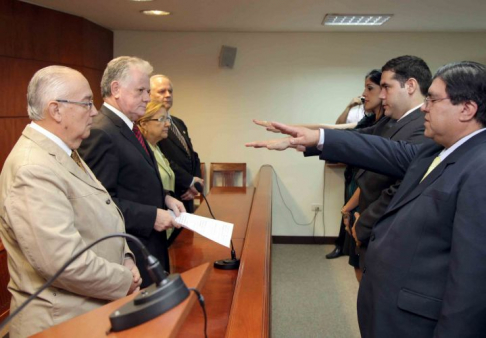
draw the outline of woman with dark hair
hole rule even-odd
[[[348,165],[344,173],[345,181],[345,204],[341,210],[342,218],[341,231],[346,231],[343,247],[343,253],[349,255],[349,264],[354,267],[357,280],[360,282],[362,273],[359,267],[359,256],[357,250],[356,243],[351,233],[351,229],[355,221],[354,213],[358,212],[359,196],[360,191],[356,182],[355,177],[359,169]],[[384,112],[379,94],[381,90],[380,85],[381,75],[381,71],[375,69],[369,72],[365,77],[365,88],[362,95],[364,99],[364,109],[368,114],[356,125],[355,130],[372,126],[384,116]]]

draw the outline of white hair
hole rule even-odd
[[[109,97],[112,95],[111,90],[111,82],[116,81],[123,83],[127,80],[128,74],[130,69],[136,68],[142,72],[149,76],[153,72],[153,68],[150,63],[140,58],[136,57],[125,56],[121,56],[110,61],[107,66],[103,74],[101,82],[101,93],[103,98]]]
[[[152,89],[154,85],[156,79],[163,78],[168,80],[172,88],[173,86],[173,85],[169,77],[165,75],[159,74],[155,75],[153,75],[150,79],[150,88]]]
[[[32,78],[29,83],[27,91],[27,107],[29,118],[34,121],[44,120],[44,112],[48,102],[63,98],[67,94],[68,88],[66,85],[69,80],[67,74],[80,73],[71,68],[63,66],[48,66],[37,71]]]

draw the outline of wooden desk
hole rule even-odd
[[[208,337],[223,337],[226,331],[234,291],[239,270],[216,270],[212,265],[214,261],[231,257],[230,249],[184,229],[170,248],[171,272],[177,272],[184,271],[207,261],[211,264],[208,281],[201,291],[206,301],[206,307],[208,318]],[[207,198],[214,215],[217,219],[234,224],[233,241],[237,258],[241,257],[242,249],[255,189],[251,187],[214,187]],[[179,332],[179,337],[199,336],[203,329],[204,319],[201,310],[193,309]],[[195,213],[205,217],[211,217],[206,202],[203,202]]]
[[[241,259],[240,270],[218,270],[211,266],[207,283],[201,291],[205,298],[208,317],[208,337],[269,337],[270,279],[271,208],[272,179],[273,175],[270,167],[261,167],[258,188],[234,187],[214,187],[207,197],[214,215],[217,219],[235,224],[233,239],[237,257]],[[230,258],[230,250],[191,232],[184,230],[170,248],[171,272],[184,271],[203,262],[212,263],[217,260]],[[194,307],[179,332],[178,337],[188,337],[199,336],[203,329],[204,320],[201,311]],[[196,214],[207,217],[211,217],[205,202],[197,209]]]
[[[180,272],[188,287],[197,287],[202,293],[205,299],[208,318],[208,336],[212,338],[221,337],[268,337],[270,332],[270,262],[272,170],[268,167],[261,167],[257,189],[250,187],[214,188],[207,198],[216,218],[235,224],[233,239],[237,256],[241,259],[240,270],[218,270],[213,268],[213,261],[231,257],[229,249],[186,230],[182,232],[170,248],[171,272]],[[106,332],[109,328],[109,314],[134,296],[129,296],[66,322],[40,333],[34,337],[130,337],[203,337],[204,317],[199,306],[189,306],[196,301],[192,292],[190,298],[169,312],[138,327],[106,336]],[[206,202],[195,212],[200,215],[210,217]],[[192,281],[196,280],[198,275],[202,281],[207,278],[205,285],[195,285]]]
[[[121,306],[134,298],[135,294],[123,298],[112,302],[102,307],[62,323],[33,336],[37,338],[67,337],[74,338],[83,338],[87,337],[94,338],[122,338],[135,338],[142,337],[146,338],[155,337],[175,337],[177,332],[196,300],[195,294],[191,292],[190,296],[183,302],[171,310],[162,315],[134,328],[118,332],[109,332],[111,325],[108,316]],[[180,274],[182,278],[188,287],[202,288],[207,277],[209,264],[205,264]],[[202,328],[199,335],[202,335]]]

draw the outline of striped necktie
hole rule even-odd
[[[180,142],[183,146],[186,151],[188,156],[190,157],[190,151],[186,142],[183,136],[173,122],[170,127],[172,131],[176,136]]]
[[[81,160],[76,150],[73,150],[71,154],[71,157],[78,166],[86,173],[87,173],[86,169],[83,165]]]
[[[427,171],[423,177],[421,181],[422,182],[430,173],[431,172],[440,164],[441,160],[439,156],[437,156],[430,165]]]
[[[135,123],[133,126],[133,131],[135,135],[139,142],[145,150],[148,155],[149,153],[147,147],[143,139],[143,137],[139,128]]]

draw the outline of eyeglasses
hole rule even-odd
[[[87,106],[87,109],[90,110],[92,109],[94,104],[93,100],[87,101],[86,102],[74,101],[58,99],[59,100],[55,100],[56,102],[63,103],[78,104],[82,105]]]
[[[436,102],[444,100],[450,100],[450,98],[441,98],[433,99],[429,96],[426,96],[424,100],[424,104],[426,108],[430,105],[431,105]]]
[[[168,120],[169,121],[171,122],[172,121],[171,116],[167,115],[164,115],[162,116],[157,119],[148,119],[148,121],[157,121],[161,123],[163,123]]]

